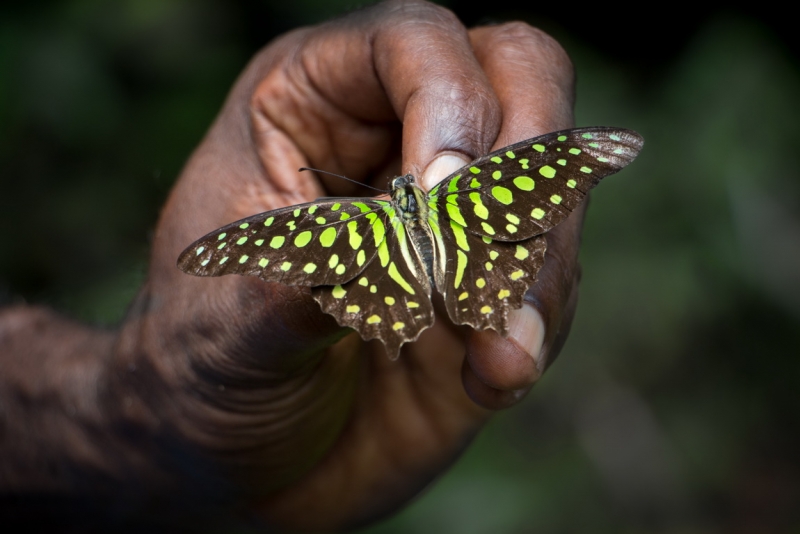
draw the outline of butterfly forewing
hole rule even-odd
[[[420,332],[432,325],[435,320],[430,296],[431,289],[425,269],[412,249],[408,236],[402,224],[395,216],[395,210],[388,208],[378,215],[386,227],[392,229],[392,238],[382,241],[376,256],[356,278],[343,285],[314,287],[312,294],[324,311],[336,317],[339,324],[356,329],[364,340],[381,339],[390,358],[396,359],[403,343],[416,340]]]
[[[629,130],[606,128],[582,128],[555,132],[509,146],[478,159],[445,179],[430,191],[430,206],[436,209],[441,216],[455,221],[471,233],[506,241],[520,241],[545,232],[561,222],[582,202],[588,191],[604,177],[618,171],[633,160],[643,144],[641,136]]]
[[[375,257],[387,231],[383,218],[378,216],[389,202],[361,199],[338,199],[287,207],[246,218],[221,228],[200,239],[184,251],[179,258],[178,265],[184,272],[200,276],[217,276],[227,274],[244,274],[258,276],[267,281],[299,286],[333,285],[346,283],[359,274]]]

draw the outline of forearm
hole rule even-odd
[[[114,332],[88,328],[40,307],[14,307],[0,311],[0,416],[3,430],[0,439],[0,490],[8,492],[46,491],[55,492],[70,490],[81,483],[83,477],[76,477],[76,470],[105,471],[110,468],[95,434],[105,416],[99,404],[99,387],[115,338]]]
[[[182,440],[169,435],[153,414],[152,402],[145,399],[139,384],[147,382],[153,398],[165,396],[157,377],[147,370],[138,369],[118,357],[118,331],[86,327],[45,308],[24,306],[0,310],[0,491],[0,509],[44,501],[69,507],[78,502],[102,509],[102,505],[117,504],[127,499],[169,501],[168,495],[191,485],[168,458],[171,449],[174,456],[186,457]],[[143,372],[149,376],[140,381],[135,378]]]

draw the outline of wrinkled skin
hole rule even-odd
[[[425,2],[410,1],[379,4],[331,22],[283,35],[258,53],[235,84],[217,120],[187,164],[163,210],[154,239],[149,277],[122,325],[113,332],[94,331],[39,308],[17,307],[0,311],[0,348],[7,375],[0,390],[7,405],[5,438],[0,443],[4,490],[12,492],[84,495],[103,503],[134,494],[141,509],[156,516],[168,509],[196,513],[197,506],[240,511],[292,529],[339,529],[364,524],[397,510],[454,462],[494,411],[519,403],[557,354],[569,328],[577,296],[577,258],[582,210],[548,234],[547,261],[522,310],[514,313],[510,338],[451,324],[438,301],[436,324],[392,362],[377,342],[365,343],[321,312],[308,291],[246,277],[196,278],[180,272],[174,262],[183,248],[208,231],[242,217],[323,196],[365,194],[364,190],[341,180],[296,171],[307,165],[382,185],[388,177],[411,171],[428,189],[452,170],[491,150],[547,132],[572,126],[573,70],[567,55],[548,35],[519,22],[466,30],[450,11]],[[62,471],[42,473],[34,458],[55,457]],[[31,409],[15,403],[21,391],[34,400]],[[56,406],[74,406],[69,418]]]

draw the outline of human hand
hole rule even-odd
[[[518,403],[558,352],[574,313],[579,273],[577,254],[583,208],[547,234],[547,260],[522,309],[513,313],[509,338],[452,324],[445,313],[392,363],[379,342],[364,343],[354,334],[348,335],[312,301],[309,290],[265,283],[253,277],[194,278],[174,267],[179,253],[197,237],[224,224],[249,215],[327,195],[361,195],[353,185],[296,171],[301,165],[320,168],[366,182],[408,172],[418,176],[426,189],[481,154],[523,139],[572,126],[573,72],[567,55],[550,37],[519,22],[467,31],[448,10],[423,2],[386,2],[316,27],[301,29],[277,39],[256,56],[236,84],[216,122],[187,165],[164,209],[155,237],[149,278],[121,331],[118,353],[120,369],[149,370],[151,381],[120,372],[120,391],[132,392],[133,403],[158,416],[158,432],[172,432],[180,450],[200,451],[201,471],[213,471],[267,519],[295,528],[334,529],[363,523],[397,509],[452,463],[494,410]]]

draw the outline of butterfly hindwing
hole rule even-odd
[[[242,274],[258,276],[267,281],[299,286],[336,285],[351,281],[377,255],[379,243],[385,239],[386,229],[383,218],[377,216],[389,202],[364,199],[338,199],[285,207],[246,218],[223,227],[198,240],[181,254],[177,265],[185,272],[200,276],[217,276],[225,274]]]
[[[430,296],[431,289],[425,269],[412,249],[404,227],[394,215],[394,209],[388,208],[379,215],[385,225],[391,228],[391,237],[385,238],[379,246],[378,253],[356,278],[343,285],[315,287],[311,292],[324,311],[334,316],[340,324],[357,330],[363,339],[381,339],[390,358],[396,359],[403,343],[416,340],[420,332],[434,324],[434,314]]]
[[[520,241],[545,232],[561,222],[582,202],[586,195],[603,177],[615,173],[632,161],[642,147],[643,139],[634,131],[610,128],[580,128],[552,133],[508,146],[478,159],[442,181],[430,191],[429,206],[437,210],[442,217],[456,221],[469,232],[503,241]]]
[[[441,232],[441,239],[437,236],[437,253],[444,257],[444,268],[435,270],[437,289],[443,294],[447,311],[452,321],[457,324],[467,324],[477,329],[492,328],[505,336],[508,330],[508,310],[520,308],[526,291],[535,283],[538,272],[544,263],[546,241],[543,236],[537,236],[518,242],[506,242],[468,233],[453,221],[449,221],[452,232]]]

